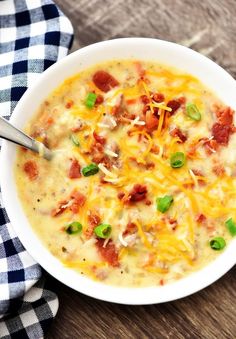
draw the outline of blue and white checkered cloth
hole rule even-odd
[[[38,75],[55,62],[67,54],[73,39],[73,29],[70,22],[51,0],[0,0],[0,114],[8,119],[20,98],[26,90],[36,79]],[[58,309],[58,300],[56,295],[52,292],[44,289],[44,282],[42,276],[42,269],[25,250],[13,230],[3,205],[0,191],[0,338],[35,338],[43,338]]]

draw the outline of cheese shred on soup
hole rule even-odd
[[[53,159],[49,162],[38,155],[24,149],[19,149],[15,169],[15,174],[19,195],[30,224],[51,253],[67,266],[91,278],[105,283],[122,286],[144,286],[163,285],[181,278],[207,264],[223,251],[236,233],[236,209],[235,205],[236,177],[236,131],[233,121],[234,111],[225,105],[196,78],[179,70],[153,62],[125,60],[113,60],[90,68],[68,79],[46,98],[33,118],[26,127],[26,132],[49,147],[54,153]]]

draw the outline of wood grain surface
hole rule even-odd
[[[219,338],[236,339],[236,266],[231,271],[214,284],[200,292],[178,301],[158,305],[144,306],[125,306],[98,301],[74,291],[48,276],[47,285],[58,294],[60,305],[58,314],[48,334],[48,339],[69,338],[166,338],[171,339],[202,338],[211,339]],[[102,0],[56,0],[56,2],[64,12],[71,20],[75,31],[74,50],[98,41],[122,37],[137,36],[159,38],[184,44],[208,56],[223,67],[236,78],[236,0],[207,0],[203,1],[195,0]]]

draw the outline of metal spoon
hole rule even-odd
[[[47,160],[51,160],[52,156],[52,151],[50,151],[47,147],[43,145],[43,143],[37,141],[27,135],[20,130],[15,127],[6,120],[4,118],[0,117],[0,138],[2,138],[29,149],[34,152],[38,153]]]

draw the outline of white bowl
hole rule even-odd
[[[201,270],[169,285],[157,287],[133,288],[114,287],[93,281],[63,266],[45,247],[33,231],[25,215],[18,197],[13,171],[16,154],[16,147],[8,142],[3,142],[1,157],[1,184],[4,204],[12,224],[23,245],[37,262],[54,277],[68,286],[78,291],[95,298],[107,301],[125,304],[149,304],[165,302],[184,297],[200,290],[214,282],[227,272],[236,262],[236,238],[232,241],[217,259]],[[197,77],[207,86],[215,92],[217,96],[234,109],[236,109],[236,82],[226,71],[209,59],[188,48],[172,43],[160,40],[141,38],[127,38],[97,43],[81,49],[71,54],[55,64],[42,74],[32,87],[28,89],[19,102],[11,118],[11,122],[19,128],[23,128],[27,122],[50,92],[60,84],[65,79],[92,65],[106,60],[128,58],[152,60],[174,66]]]

